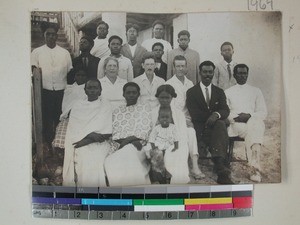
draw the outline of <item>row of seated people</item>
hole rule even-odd
[[[204,177],[197,165],[198,151],[197,144],[203,142],[208,146],[213,159],[218,177],[217,183],[233,183],[230,179],[230,171],[226,166],[226,156],[228,137],[226,126],[222,122],[228,117],[230,122],[229,110],[226,101],[226,97],[223,91],[211,84],[215,73],[215,65],[206,61],[198,67],[200,74],[201,82],[193,86],[195,84],[187,78],[188,64],[188,60],[182,56],[175,56],[173,62],[174,75],[165,83],[169,83],[174,87],[176,91],[174,95],[169,94],[164,101],[169,98],[179,100],[172,103],[184,116],[179,123],[185,122],[187,139],[188,150],[192,159],[193,174],[199,178]],[[241,126],[231,130],[245,138],[247,146],[259,155],[262,137],[254,137],[247,134],[249,121],[256,121],[257,104],[262,110],[260,119],[266,115],[265,105],[261,93],[258,89],[248,88],[248,85],[244,85],[247,79],[249,69],[246,65],[242,65],[241,68],[237,68],[233,76],[238,82],[238,86],[247,87],[243,89],[245,95],[243,99],[235,100],[231,102],[230,98],[227,99],[231,112],[235,111],[234,107],[245,105],[238,109],[231,122]],[[68,65],[66,71],[70,70],[71,66],[65,55],[61,48],[57,48],[56,42],[57,38],[57,30],[48,26],[45,30],[45,38],[47,49],[43,46],[32,53],[33,71],[39,70],[43,76],[43,84],[46,94],[50,95],[45,97],[43,92],[43,109],[51,106],[50,101],[52,97],[57,95],[61,96],[61,90],[56,91],[55,81],[51,83],[54,87],[49,92],[47,85],[47,79],[51,78],[47,72],[52,69],[58,64],[67,61]],[[165,80],[155,75],[156,59],[151,55],[145,54],[141,64],[145,72],[132,80],[138,84],[140,91],[140,101],[149,103],[152,109],[162,104],[156,96],[158,87],[164,84]],[[101,80],[103,85],[111,88],[103,88],[103,97],[114,103],[116,108],[123,100],[124,93],[120,94],[120,86],[113,91],[111,87],[117,83],[119,72],[119,61],[112,58],[101,60],[103,63],[104,76]],[[251,177],[254,180],[260,181],[259,166],[258,160],[254,160],[255,172]],[[244,81],[239,83],[237,78],[240,73]],[[114,37],[110,43],[114,40],[120,41],[119,37]],[[56,52],[60,53],[58,58],[53,57]],[[241,96],[233,91],[232,96]],[[48,57],[48,61],[42,58],[47,54]],[[224,60],[226,55],[230,55],[230,53],[223,53]],[[123,85],[129,80],[123,79]],[[203,84],[209,89],[202,88]],[[171,173],[175,182],[175,175]],[[257,135],[260,132],[252,132]],[[187,162],[183,160],[185,164],[187,168]],[[46,66],[42,63],[51,64]],[[120,46],[120,43],[113,46]],[[235,91],[240,92],[241,88]],[[110,49],[120,49],[116,47]],[[54,51],[47,52],[49,49]],[[232,51],[232,45],[229,46]],[[172,120],[174,121],[174,112]],[[239,102],[244,104],[236,104]],[[53,113],[53,109],[49,110]],[[118,95],[121,96],[118,100]],[[107,94],[104,93],[109,90]]]
[[[161,150],[167,149],[164,161],[166,165],[165,175],[171,174],[171,181],[175,183],[185,183],[184,178],[188,178],[188,162],[187,164],[188,150],[192,160],[192,175],[198,178],[203,178],[204,176],[198,167],[197,161],[198,157],[198,143],[204,143],[208,146],[213,159],[218,176],[217,183],[233,183],[230,179],[230,170],[226,166],[226,155],[228,143],[227,127],[226,122],[231,124],[228,129],[229,132],[241,132],[236,135],[242,135],[246,140],[247,147],[251,147],[254,153],[252,166],[256,168],[255,174],[250,177],[255,181],[260,181],[259,168],[259,157],[260,150],[254,146],[260,147],[264,131],[263,120],[266,115],[266,109],[262,95],[256,88],[246,85],[247,77],[249,68],[245,64],[240,64],[236,67],[234,75],[238,82],[238,88],[245,87],[243,94],[248,99],[235,99],[239,95],[233,87],[226,92],[228,96],[227,101],[231,108],[230,111],[226,103],[226,98],[224,92],[220,89],[210,85],[213,76],[214,64],[209,61],[203,62],[200,67],[201,83],[194,86],[191,81],[188,86],[184,86],[185,81],[188,81],[185,76],[186,66],[186,59],[182,56],[176,56],[174,60],[175,76],[164,84],[158,84],[153,90],[154,94],[152,97],[150,92],[147,93],[140,90],[142,86],[140,82],[135,82],[138,84],[139,102],[147,102],[149,106],[148,112],[154,109],[154,112],[160,111],[159,115],[154,116],[152,127],[159,121],[162,127],[160,117],[164,116],[169,123],[177,125],[177,130],[163,133],[163,134],[156,131],[156,135],[168,137],[156,143],[153,135],[144,133],[138,130],[139,139],[153,143],[151,147],[152,151],[157,147]],[[136,137],[137,133],[132,133],[128,134],[129,127],[122,129],[120,124],[127,122],[130,125],[130,117],[139,118],[133,111],[127,114],[127,118],[118,119],[117,112],[126,112],[126,104],[130,99],[127,95],[124,81],[119,87],[114,89],[113,86],[109,86],[103,82],[101,96],[105,99],[109,100],[113,109],[113,126],[119,133],[113,131],[113,139],[117,140],[128,137]],[[109,72],[106,81],[117,81],[118,62],[113,58],[107,58],[104,64],[106,68],[105,71],[109,69],[108,65],[113,65],[114,73]],[[148,79],[152,74],[152,79],[156,78],[154,72],[154,58],[150,56],[143,59],[143,64],[149,64],[147,71]],[[122,183],[114,183],[110,182],[110,185],[137,184],[142,181],[133,181],[127,176],[122,179],[123,173],[119,173],[121,177],[117,175],[111,175],[111,177],[118,177],[117,181]],[[185,142],[181,141],[181,148],[183,143],[188,144],[184,148],[185,150],[180,149],[177,153],[179,157],[175,160],[175,152],[178,148],[178,137],[177,132],[186,133]],[[246,107],[251,108],[252,101],[256,108],[251,111],[252,117],[250,120],[249,113],[237,112],[237,110],[244,110]],[[163,114],[163,108],[171,105],[173,112]],[[203,91],[201,99],[201,85],[211,88],[208,94]],[[86,98],[82,84],[81,93],[82,99]],[[122,170],[127,174],[129,165],[126,165]],[[117,98],[117,94],[120,89],[124,91]],[[166,93],[159,91],[163,87],[167,90]],[[151,160],[152,164],[157,165],[157,160]],[[161,143],[171,143],[168,147]],[[252,133],[247,132],[250,126]],[[133,128],[136,121],[131,123]],[[159,183],[166,183],[165,179]],[[76,81],[79,72],[76,72]],[[119,169],[122,163],[118,163]],[[150,176],[152,182],[154,176]],[[180,162],[182,162],[182,167],[180,167]],[[144,171],[148,167],[143,167]],[[77,88],[78,85],[72,85]],[[244,100],[250,100],[248,103]],[[169,138],[174,141],[168,141]],[[122,153],[114,154],[115,156]],[[167,127],[171,127],[168,123]],[[132,163],[131,159],[128,163]]]

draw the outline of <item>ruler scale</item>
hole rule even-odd
[[[253,197],[252,199],[253,185],[227,185],[205,186],[158,186],[111,188],[90,188],[82,187],[78,188],[70,187],[43,186],[33,185],[32,196],[32,216],[38,218],[52,218],[71,219],[94,220],[165,220],[188,219],[220,218],[250,216],[252,215]]]

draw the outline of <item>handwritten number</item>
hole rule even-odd
[[[255,11],[262,10],[266,10],[269,5],[270,10],[273,10],[273,0],[247,0],[248,5],[248,9],[249,11],[252,10],[257,10]]]
[[[267,6],[266,5],[264,2],[263,4],[261,0],[259,1],[259,5],[260,9],[261,9],[265,10]]]
[[[273,9],[273,0],[267,0],[267,4],[269,4],[272,11]]]

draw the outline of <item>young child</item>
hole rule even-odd
[[[164,161],[164,157],[165,151],[169,151],[173,152],[178,149],[178,137],[175,126],[172,122],[172,116],[170,108],[161,108],[159,112],[158,120],[159,124],[154,127],[149,137],[149,142],[151,145],[150,156],[151,168],[149,174],[150,179],[152,183],[169,184],[172,176],[165,167]]]

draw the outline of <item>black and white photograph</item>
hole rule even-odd
[[[280,11],[254,12],[149,13],[115,12],[43,11],[31,11],[31,47],[32,105],[32,185],[88,187],[109,187],[159,184],[182,185],[193,185],[281,183],[281,126],[283,85],[282,70],[282,16]]]

